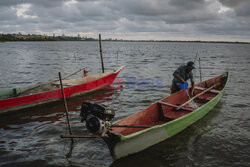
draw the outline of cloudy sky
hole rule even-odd
[[[98,34],[101,33],[103,38],[107,38],[149,40],[221,40],[234,41],[250,41],[250,0],[0,0],[0,33],[22,33],[56,35],[78,35],[98,38]]]

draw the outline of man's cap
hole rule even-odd
[[[187,64],[187,66],[191,68],[191,69],[195,69],[195,65],[193,61],[189,61]]]

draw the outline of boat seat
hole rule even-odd
[[[214,98],[215,97],[197,97],[195,100],[201,101],[208,102]]]
[[[191,112],[195,110],[194,108],[188,107],[181,107],[180,106],[168,103],[167,102],[159,101],[159,105],[160,104],[168,106],[175,108],[176,108],[180,107],[180,109],[183,110]]]
[[[195,110],[195,108],[187,107],[181,107],[180,110],[165,112],[163,112],[161,106],[163,105],[171,107],[175,109],[176,109],[180,106],[172,104],[166,102],[160,101],[159,100],[158,104],[160,111],[159,115],[159,120],[164,121],[171,121],[187,114]]]
[[[195,86],[194,89],[203,91],[207,89],[208,88],[198,87],[200,86]],[[220,92],[220,91],[215,89],[211,89],[209,92],[216,94],[219,94]]]
[[[164,113],[164,117],[170,119],[174,120],[175,119],[179,118],[185,115],[191,113],[188,111],[177,111],[179,112],[174,111],[170,111],[166,113]]]

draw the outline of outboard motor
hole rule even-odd
[[[115,115],[115,112],[107,108],[107,106],[88,101],[86,101],[82,103],[81,112],[80,116],[82,117],[81,122],[87,121],[86,122],[86,126],[89,132],[93,133],[94,134],[104,136],[108,131],[111,128],[112,122],[111,122]]]

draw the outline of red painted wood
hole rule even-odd
[[[144,110],[142,111],[144,112],[139,112],[132,116],[126,119],[124,119],[115,124],[116,125],[140,125],[153,126],[155,125],[155,121],[157,120],[159,116],[157,110],[158,106],[157,103],[155,103],[153,104]],[[110,131],[124,135],[126,135],[142,130],[146,129],[144,128],[122,128],[116,127],[118,128],[114,128]]]
[[[160,101],[159,102],[160,104],[169,106],[174,108],[178,108],[179,106],[168,103]],[[194,109],[190,107],[189,108],[185,107],[182,107],[179,109],[189,111],[191,112],[195,110]]]
[[[183,111],[168,111],[170,112],[165,112],[164,114],[164,118],[165,117],[173,119],[176,119],[190,113],[191,112]]]
[[[61,91],[59,90],[55,90],[53,91],[45,92],[32,95],[30,95],[19,97],[14,98],[4,99],[0,101],[0,109],[16,106],[32,103],[42,101],[51,99],[56,98],[61,98],[62,96]]]
[[[21,105],[25,105],[30,104],[37,102],[54,99],[61,98],[62,98],[62,94],[60,89],[57,90],[49,91],[20,97],[11,98],[0,100],[0,109],[4,109],[6,108],[13,107]],[[64,89],[66,98],[68,98],[73,95],[80,92],[84,92],[92,90],[96,90],[104,87],[113,83],[114,80],[120,71],[118,71],[116,72],[96,80],[94,77],[91,77],[87,78],[87,82],[88,80],[89,82],[83,84],[70,87],[68,87]]]

